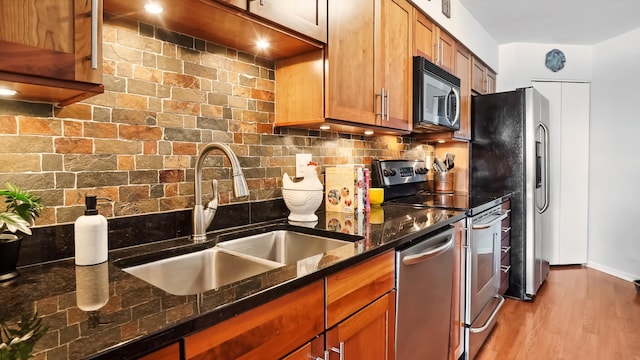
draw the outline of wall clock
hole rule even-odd
[[[546,53],[545,60],[545,65],[550,71],[556,72],[564,68],[565,62],[566,62],[566,58],[564,54],[561,50],[556,49],[552,49],[552,50]]]

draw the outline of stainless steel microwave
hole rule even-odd
[[[420,56],[415,56],[413,60],[413,119],[413,132],[438,132],[459,130],[460,126],[460,79],[434,64],[425,58]]]

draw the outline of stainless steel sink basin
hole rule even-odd
[[[283,264],[231,253],[215,247],[208,249],[176,256],[139,265],[123,268],[123,270],[155,286],[175,295],[188,295],[200,293],[262,273],[278,267],[283,266]]]
[[[352,256],[357,252],[353,242],[362,239],[356,236],[330,233],[327,235],[353,241],[339,240],[314,234],[309,234],[307,229],[298,231],[290,228],[273,227],[260,228],[225,234],[217,239],[218,244],[208,248],[206,243],[195,248],[178,249],[117,260],[115,264],[124,271],[174,295],[190,295],[204,292],[263,273],[276,268],[294,264],[297,276],[301,276]]]
[[[217,247],[264,259],[286,264],[294,264],[299,261],[310,257],[326,255],[332,252],[337,254],[350,256],[354,254],[354,246],[353,242],[339,240],[288,230],[275,230],[269,232],[247,236],[219,243]]]

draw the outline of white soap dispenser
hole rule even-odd
[[[105,262],[108,258],[108,224],[106,218],[98,213],[96,206],[97,202],[97,196],[85,196],[85,202],[86,206],[85,215],[80,216],[76,221],[74,225],[75,261],[76,265],[93,265]]]

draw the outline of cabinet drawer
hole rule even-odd
[[[326,311],[327,327],[328,329],[394,288],[395,264],[395,252],[391,250],[363,263],[345,269],[326,278]]]
[[[509,287],[509,279],[510,269],[505,272],[503,271],[501,274],[501,281],[499,291],[498,289],[499,294],[504,295],[508,289]]]
[[[274,359],[282,357],[311,339],[323,331],[324,309],[324,291],[323,280],[319,281],[283,296],[202,331],[185,338],[185,349],[186,359],[216,359],[265,358]]]
[[[510,247],[508,246],[502,246],[501,249],[501,266],[504,267],[510,265]]]

